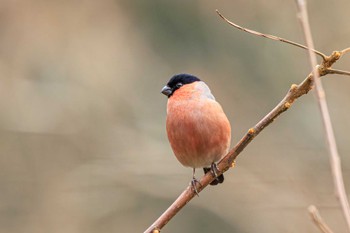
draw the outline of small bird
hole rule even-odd
[[[231,135],[231,126],[220,104],[216,101],[209,88],[205,83],[195,76],[188,74],[177,74],[170,79],[166,86],[160,92],[168,97],[167,108],[166,129],[168,138],[173,151],[179,162],[186,167],[193,167],[193,175],[191,183],[194,190],[198,195],[196,185],[197,181],[195,177],[195,168],[202,168],[206,174],[209,170],[216,179],[211,182],[211,185],[216,185],[224,181],[223,174],[217,176],[218,169],[215,164],[219,161],[226,155],[230,147]]]

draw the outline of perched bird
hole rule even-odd
[[[193,168],[193,175],[191,183],[197,195],[195,172],[195,168],[203,168],[205,173],[210,171],[216,179],[211,182],[211,185],[216,185],[224,181],[223,173],[217,177],[217,171],[216,162],[220,161],[227,153],[230,146],[231,134],[231,126],[220,104],[216,101],[209,88],[205,83],[195,76],[188,74],[179,74],[172,77],[167,84],[160,92],[168,97],[167,109],[166,128],[168,138],[173,151],[179,162],[184,166]]]

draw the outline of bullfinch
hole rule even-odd
[[[205,83],[195,76],[188,74],[179,74],[172,77],[167,84],[160,92],[168,97],[167,108],[166,129],[168,138],[172,149],[176,157],[181,164],[185,166],[193,168],[192,186],[197,194],[195,172],[195,168],[203,168],[205,173],[210,172],[216,179],[211,182],[211,185],[216,185],[224,181],[223,173],[218,177],[216,163],[222,159],[227,153],[230,147],[231,135],[231,126],[220,104],[216,101],[209,88]]]

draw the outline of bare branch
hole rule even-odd
[[[265,34],[249,29],[242,27],[232,22],[225,17],[217,10],[216,9],[217,14],[225,21],[232,26],[238,29],[243,31],[254,35],[259,36],[273,40],[282,42],[287,43],[307,50],[309,49],[305,46],[289,40],[279,37],[273,35]],[[326,55],[316,50],[312,49],[311,49],[313,52],[322,57],[323,60],[326,60]]]
[[[332,69],[330,68],[325,71],[329,74],[333,74],[346,75],[350,76],[350,72],[349,71],[345,71],[336,69]]]
[[[350,52],[350,47],[348,48],[347,48],[341,51],[342,55],[343,54]]]
[[[236,158],[263,129],[273,122],[279,115],[288,110],[295,101],[300,97],[308,93],[313,87],[314,77],[312,72],[299,85],[293,84],[285,96],[276,107],[272,110],[252,128],[251,127],[248,131],[242,138],[217,165],[219,172],[216,174],[220,175],[234,166]],[[159,233],[162,228],[193,198],[197,195],[196,194],[190,184],[172,204],[148,229],[143,232],[146,233]],[[311,50],[322,57],[323,61],[321,65],[317,66],[318,72],[315,73],[322,77],[332,72],[331,66],[341,57],[342,53],[347,53],[347,48],[341,52],[337,51],[333,52],[330,56],[327,56],[322,53],[315,50]],[[233,26],[243,31],[256,35],[288,43],[305,49],[309,49],[302,45],[277,37],[271,35],[267,35],[244,28],[229,21],[217,11],[218,14],[227,22]],[[197,187],[197,191],[200,192],[210,184],[214,179],[210,173],[207,173],[201,178]]]
[[[218,164],[217,166],[219,170],[218,175],[219,175],[225,172],[233,166],[236,158],[260,132],[270,124],[275,121],[276,118],[284,112],[288,110],[295,101],[300,97],[308,93],[313,87],[313,75],[311,72],[300,85],[293,84],[285,96],[276,107],[272,110],[242,137],[242,138],[228,153]],[[160,230],[196,195],[190,184],[175,201],[144,233],[153,233]],[[199,181],[201,185],[197,185],[198,192],[200,192],[214,179],[210,173],[206,173]],[[328,60],[324,63],[330,66],[337,61],[338,53],[334,53],[327,58]],[[320,76],[326,75],[328,73],[322,72]],[[322,62],[320,69],[324,69]]]
[[[333,233],[333,232],[324,221],[321,216],[318,210],[314,205],[310,205],[308,208],[309,213],[312,219],[315,224],[320,230],[321,232],[326,233]]]
[[[323,89],[321,80],[318,77],[317,62],[315,54],[312,52],[312,48],[314,47],[309,23],[308,18],[306,3],[304,0],[296,0],[299,8],[299,14],[301,22],[305,36],[306,43],[309,48],[309,55],[311,66],[314,67],[313,72],[315,87],[316,94],[318,102],[322,116],[323,124],[325,128],[326,138],[328,143],[328,147],[330,155],[330,160],[333,177],[335,188],[336,195],[339,199],[348,228],[350,232],[350,210],[344,185],[343,177],[341,168],[341,164],[332,125],[330,116],[327,105],[325,93]],[[348,48],[342,51],[348,51]]]

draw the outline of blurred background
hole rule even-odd
[[[143,232],[177,197],[190,182],[192,170],[181,166],[173,155],[165,134],[166,98],[159,91],[173,74],[185,72],[197,75],[207,83],[230,119],[233,129],[232,146],[283,98],[291,84],[301,82],[310,71],[306,52],[293,46],[256,37],[237,30],[222,21],[214,11],[218,8],[225,16],[242,26],[303,43],[303,37],[296,15],[295,1],[262,0],[236,1],[167,1],[155,0],[143,1],[113,0],[93,1],[1,0],[0,5],[0,157],[0,232],[52,233]],[[340,207],[334,195],[333,185],[320,117],[313,93],[298,100],[292,108],[261,133],[237,159],[236,167],[228,172],[224,185],[208,188],[190,203],[164,228],[165,232],[319,232],[308,217],[307,206],[315,203],[326,221],[335,232],[344,232],[346,228]],[[311,0],[309,4],[310,18],[316,48],[327,54],[350,46],[349,13],[350,1],[342,0],[336,2]],[[340,152],[347,191],[350,195],[349,93],[350,79],[345,76],[328,76],[323,79]],[[335,65],[338,69],[350,70],[350,54]]]

